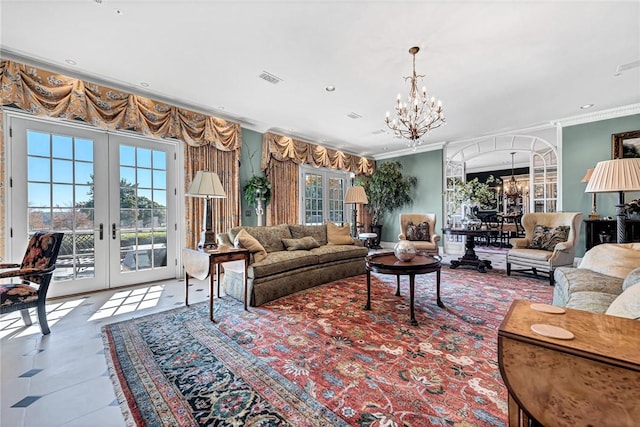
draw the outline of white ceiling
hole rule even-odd
[[[388,132],[373,134],[385,128],[384,114],[393,108],[396,96],[408,92],[403,77],[411,74],[411,57],[407,49],[415,45],[421,48],[416,61],[417,74],[426,74],[427,91],[443,101],[448,124],[426,137],[425,145],[462,140],[535,126],[586,112],[578,107],[593,103],[592,112],[640,103],[640,67],[634,67],[615,77],[617,66],[640,60],[640,1],[583,1],[468,1],[448,2],[426,1],[260,1],[74,0],[60,1],[0,0],[2,56],[49,67],[68,74],[87,78],[148,96],[237,121],[245,127],[262,132],[269,130],[356,154],[372,156],[387,155],[405,146]],[[283,79],[275,86],[257,77],[265,70]],[[363,117],[357,120],[347,117],[351,111]],[[326,85],[336,86],[334,93],[324,91]],[[64,61],[75,60],[75,67]]]

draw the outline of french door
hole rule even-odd
[[[10,130],[9,201],[10,252],[12,259],[20,259],[31,234],[40,230],[63,231],[65,236],[48,296],[59,296],[176,277],[176,145],[135,137],[98,131],[88,128],[9,116]]]
[[[303,224],[312,225],[322,224],[327,220],[337,223],[344,223],[346,218],[345,211],[344,198],[349,177],[348,173],[319,169],[306,166],[301,166],[300,171],[300,180],[303,184],[300,188],[300,199],[303,201],[300,205],[300,216]]]

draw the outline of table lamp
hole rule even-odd
[[[363,186],[353,186],[348,188],[345,196],[344,203],[353,203],[353,219],[351,229],[352,233],[352,237],[357,238],[357,204],[368,204],[368,200],[365,192]]]
[[[217,248],[215,231],[213,229],[212,211],[214,198],[226,198],[226,194],[216,173],[205,170],[197,172],[186,195],[192,197],[197,197],[206,199],[203,217],[202,230],[201,238],[198,244],[199,248]]]
[[[596,200],[596,194],[594,191],[592,194],[592,210],[588,217],[590,218],[588,219],[597,219],[601,216],[597,213]],[[582,183],[588,183],[590,178],[591,178],[594,168],[589,168],[591,169],[588,169],[584,176],[581,180]]]
[[[625,243],[625,212],[624,191],[640,191],[640,158],[623,158],[598,162],[590,178],[585,191],[593,193],[600,192],[619,192],[619,201],[616,206],[617,212],[617,243]]]

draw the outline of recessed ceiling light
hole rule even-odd
[[[325,87],[325,91],[330,92],[331,92],[335,91],[335,87],[333,85],[329,85]]]
[[[149,87],[149,84],[145,82],[140,82],[140,86],[145,87]]]
[[[75,65],[77,64],[76,61],[70,59],[66,59],[65,62],[70,65]]]
[[[580,106],[580,109],[588,109],[594,106],[594,104],[587,104]]]

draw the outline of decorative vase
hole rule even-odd
[[[413,243],[407,240],[401,240],[395,244],[394,249],[394,253],[396,257],[401,261],[409,261],[413,259],[416,255],[416,249]]]

